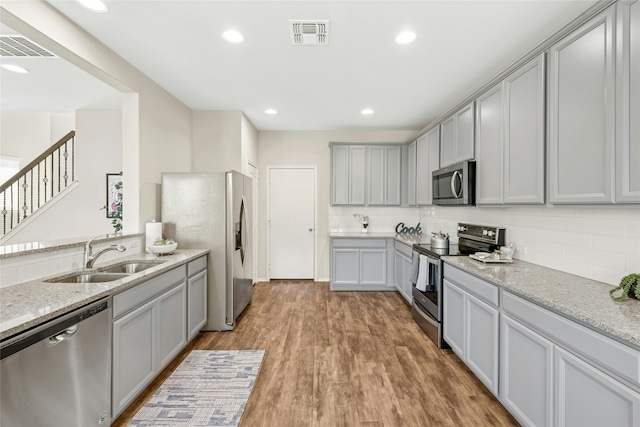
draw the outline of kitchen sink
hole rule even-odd
[[[70,275],[66,275],[47,280],[44,282],[55,283],[101,283],[115,281],[126,277],[129,275],[125,273],[116,273],[94,272],[81,272]]]
[[[116,264],[108,267],[100,268],[100,272],[107,273],[124,273],[131,274],[140,272],[156,266],[164,262],[165,261],[154,261],[141,260],[137,261],[127,261]]]

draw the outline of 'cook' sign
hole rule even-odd
[[[412,234],[410,235],[418,234],[422,234],[422,230],[419,223],[414,227],[407,227],[403,222],[396,224],[395,232],[398,234]]]

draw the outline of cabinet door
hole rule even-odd
[[[460,289],[446,280],[444,280],[443,307],[443,336],[445,340],[459,357],[464,360],[465,341],[464,337],[465,319],[465,311],[464,292]]]
[[[359,275],[361,284],[380,285],[387,285],[387,249],[360,249],[360,273]]]
[[[332,205],[349,205],[349,146],[331,146],[331,152],[332,157],[331,162],[331,169],[332,175],[331,179],[332,187]]]
[[[425,205],[429,203],[429,187],[430,183],[429,176],[429,155],[428,134],[425,134],[416,140],[416,157],[417,161],[416,172],[416,205]]]
[[[200,330],[206,322],[207,318],[207,271],[205,270],[189,278],[187,284],[187,296],[188,300],[187,307],[187,314],[188,318],[187,322],[188,340],[192,339]]]
[[[408,151],[408,181],[407,185],[408,199],[408,204],[411,206],[416,206],[416,200],[417,164],[417,143],[418,142],[414,141],[409,144]]]
[[[544,203],[544,186],[545,104],[545,71],[544,54],[541,54],[505,79],[504,83],[505,111],[504,148],[504,204],[539,204]]]
[[[154,299],[114,322],[113,327],[112,417],[112,419],[116,418],[127,406],[146,386],[158,370],[157,363],[156,320],[156,300]]]
[[[412,302],[412,284],[411,280],[412,266],[412,259],[403,255],[403,291],[405,298],[410,305]]]
[[[588,426],[640,426],[640,394],[623,385],[604,373],[573,355],[556,346],[555,351],[555,380],[556,408],[555,425],[560,427],[569,426],[583,427]]]
[[[476,169],[477,189],[476,204],[503,204],[503,198],[503,85],[499,84],[477,98],[477,148]]]
[[[366,148],[363,146],[349,146],[349,205],[365,205],[366,179]]]
[[[180,351],[186,345],[187,339],[187,315],[186,311],[187,305],[187,291],[186,284],[184,282],[158,297],[157,302],[157,313],[158,317],[157,322],[158,344],[158,369],[161,369],[169,363]]]
[[[389,146],[384,147],[385,153],[384,172],[384,205],[400,205],[401,201],[401,166],[402,154],[400,146]]]
[[[371,146],[366,148],[368,149],[368,194],[367,205],[383,205],[385,201],[385,146]]]
[[[457,133],[456,137],[457,149],[457,154],[455,162],[474,159],[475,133],[474,101],[460,110],[455,114],[456,120],[455,118]]]
[[[615,115],[614,36],[614,16],[615,8],[611,7],[597,16],[550,48],[549,55],[550,65],[549,69],[550,99],[549,103],[550,169],[550,202],[555,203],[609,203],[613,201],[614,146],[615,138],[614,119]]]
[[[616,202],[640,202],[640,146],[640,1],[626,1],[617,3],[618,10],[617,33],[617,102],[616,125],[617,129],[616,140]]]
[[[441,123],[441,136],[440,159],[440,167],[445,167],[455,163],[458,155],[457,140],[457,134],[456,125],[454,122],[454,116],[452,116]]]
[[[360,283],[359,270],[359,249],[333,249],[332,264],[332,284],[347,284],[354,285]]]
[[[427,188],[427,198],[425,201],[425,205],[431,205],[433,202],[433,178],[432,173],[440,168],[440,127],[438,126],[431,131],[427,133],[428,154],[427,155],[428,159],[427,182],[426,186]]]
[[[465,361],[470,368],[494,395],[498,396],[498,371],[499,349],[499,311],[489,305],[469,294],[465,294],[465,301]]]
[[[404,298],[405,298],[403,284],[404,286],[404,271],[403,256],[401,252],[394,250],[394,279],[396,288]]]
[[[538,334],[503,313],[501,318],[500,347],[500,394],[501,400],[512,414],[525,426],[553,426],[553,344]]]

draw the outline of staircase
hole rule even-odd
[[[15,175],[0,186],[0,227],[2,232],[0,238],[6,235],[60,194],[75,181],[75,159],[74,155],[75,141],[75,131],[71,131],[27,165]]]

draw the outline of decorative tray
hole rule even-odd
[[[489,264],[490,263],[513,263],[513,260],[498,259],[494,259],[491,257],[487,257],[483,258],[478,256],[474,254],[469,254],[469,258],[485,263]]]

